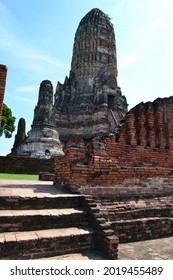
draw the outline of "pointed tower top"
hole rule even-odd
[[[100,24],[103,25],[112,26],[112,24],[110,20],[110,18],[107,14],[103,13],[100,9],[96,8],[94,8],[83,17],[79,24],[79,26],[87,24],[87,25],[89,24],[94,25],[92,24],[96,25]]]

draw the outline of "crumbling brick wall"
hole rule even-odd
[[[1,125],[2,108],[3,104],[4,96],[6,82],[7,70],[7,69],[5,65],[0,64],[0,127]]]
[[[110,222],[111,227],[114,231],[114,235],[118,237],[120,242],[129,242],[164,237],[172,236],[173,232],[173,164],[172,160],[173,156],[173,97],[158,99],[153,102],[142,103],[130,110],[125,119],[121,127],[118,127],[115,133],[103,138],[99,137],[67,144],[65,156],[55,160],[55,169],[54,184],[74,192],[92,195],[94,202],[99,203],[100,207],[100,213]]]
[[[153,239],[158,238],[172,236],[173,234],[173,195],[157,195],[142,197],[138,193],[138,196],[132,197],[118,197],[120,198],[113,197],[98,199],[94,200],[101,205],[100,210],[103,217],[110,221],[115,235],[119,237],[120,243],[138,241],[149,239]]]
[[[161,193],[163,192],[168,194],[172,192],[173,166],[172,160],[173,152],[173,97],[168,98],[157,99],[153,102],[141,103],[129,111],[123,124],[119,127],[115,133],[105,138],[95,138],[91,140],[82,140],[76,147],[71,145],[67,150],[64,157],[55,160],[55,184],[75,192],[79,192],[96,196],[99,195],[110,195],[108,194],[125,195],[129,193],[133,195],[138,193],[145,194]]]
[[[40,159],[34,158],[20,157],[0,156],[0,173],[7,173],[26,174],[39,174],[43,173],[41,177],[40,175],[40,179],[43,180],[48,179],[48,177],[46,175],[46,174],[51,173],[53,173],[54,167],[54,159]],[[45,175],[46,178],[44,178],[44,173]],[[49,179],[52,179],[52,175],[51,178]]]

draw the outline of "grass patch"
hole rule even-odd
[[[39,178],[39,176],[38,175],[24,174],[12,174],[4,173],[0,173],[0,179],[9,179],[24,180],[38,180]]]

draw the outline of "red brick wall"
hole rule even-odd
[[[104,139],[96,138],[91,141],[82,141],[74,146],[68,148],[64,157],[55,160],[55,184],[72,191],[95,195],[108,195],[115,194],[119,196],[124,195],[148,194],[165,193],[170,194],[173,189],[173,121],[173,97],[158,99],[153,102],[142,103],[135,107],[128,113],[122,126],[117,129],[115,135],[111,135]]]
[[[0,126],[1,124],[2,108],[4,97],[5,87],[6,81],[7,69],[5,65],[1,65],[0,63]]]
[[[140,195],[138,197],[122,198],[116,198],[98,199],[94,201],[101,204],[100,211],[103,217],[110,221],[114,230],[114,234],[119,238],[120,243],[124,242],[128,242],[151,239],[172,236],[173,230],[173,195],[167,196],[157,196],[141,198]]]
[[[0,156],[0,173],[7,173],[26,174],[38,174],[47,172],[52,173],[53,173],[54,167],[54,159],[39,159],[35,158],[19,157],[14,157],[10,156],[4,157],[6,156]]]

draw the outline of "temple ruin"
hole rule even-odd
[[[63,145],[69,142],[73,139],[76,144],[78,139],[91,138],[97,136],[104,136],[115,131],[118,125],[120,125],[127,112],[127,102],[125,96],[122,95],[121,90],[117,83],[117,77],[118,73],[117,66],[116,49],[115,36],[113,26],[108,16],[98,9],[92,9],[80,22],[75,35],[70,74],[65,80],[63,84],[58,82],[53,101],[53,87],[50,81],[43,81],[40,86],[38,102],[34,112],[34,118],[32,127],[24,141],[17,147],[13,147],[12,154],[23,156],[38,157],[46,157],[45,151],[50,151],[50,157],[54,157],[61,153],[61,149],[59,141],[59,137]]]
[[[75,35],[70,75],[65,78],[64,84],[58,83],[55,95],[55,102],[54,106],[55,110],[56,127],[58,130],[62,141],[67,140],[72,137],[92,137],[98,135],[107,135],[114,130],[124,117],[127,111],[127,104],[125,96],[123,96],[117,82],[117,77],[118,73],[117,66],[116,49],[115,36],[113,26],[108,16],[98,9],[93,9],[83,18],[79,24]]]
[[[53,88],[50,81],[45,81],[41,83],[38,103],[35,109],[32,127],[27,137],[14,146],[12,153],[16,155],[45,158],[46,154],[55,156],[54,167],[54,185],[72,193],[83,195],[87,201],[87,210],[90,214],[92,222],[96,225],[100,240],[104,239],[104,243],[100,242],[102,249],[108,251],[109,258],[117,258],[117,251],[118,241],[127,242],[157,238],[173,235],[173,166],[172,162],[173,152],[173,97],[165,98],[158,98],[153,102],[140,103],[129,111],[127,109],[128,105],[126,99],[117,83],[117,65],[115,35],[112,24],[108,16],[98,9],[92,9],[80,22],[75,35],[70,73],[63,83],[58,82],[53,101]]]
[[[15,138],[14,146],[10,155],[13,156],[22,156],[34,158],[53,158],[57,156],[63,155],[62,146],[59,140],[59,136],[54,124],[53,107],[53,87],[51,82],[45,79],[40,85],[38,102],[36,107],[35,107],[33,123],[30,131],[29,131],[27,137],[25,134],[25,121],[23,118],[19,121],[17,134]]]

